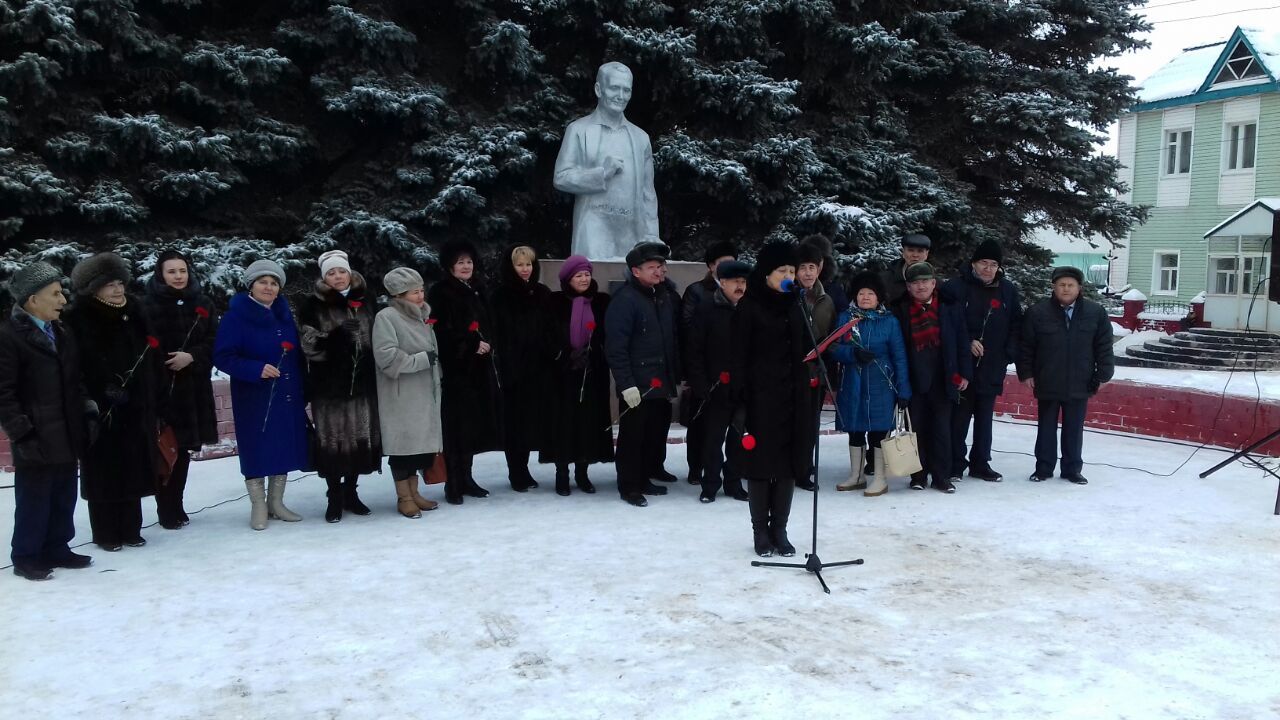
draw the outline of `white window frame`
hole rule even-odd
[[[1265,300],[1268,294],[1268,286],[1271,281],[1268,277],[1270,256],[1266,254],[1243,254],[1241,258],[1239,276],[1240,294],[1245,297],[1252,297],[1254,290],[1253,285],[1266,278],[1266,282],[1258,290],[1260,299]],[[1253,260],[1253,268],[1248,272],[1250,275],[1249,282],[1245,283],[1246,272],[1243,264],[1248,260]]]
[[[1160,170],[1161,176],[1167,178],[1189,178],[1194,165],[1194,127],[1163,128],[1162,135]],[[1182,140],[1186,137],[1186,147],[1187,171],[1177,170],[1181,165],[1182,151],[1183,147]],[[1168,152],[1172,144],[1175,148],[1174,165],[1174,172],[1168,172]],[[1171,143],[1169,135],[1175,135],[1176,139]]]
[[[1266,276],[1269,268],[1269,255],[1260,253],[1247,253],[1227,253],[1207,255],[1208,271],[1206,294],[1221,297],[1251,298],[1254,291],[1253,285]],[[1234,292],[1217,292],[1217,282],[1220,272],[1217,267],[1218,260],[1235,260],[1235,269],[1233,273]],[[1260,299],[1267,296],[1267,285],[1258,290]],[[1245,262],[1252,262],[1252,269],[1245,271]],[[1246,275],[1250,276],[1246,283]]]
[[[1223,130],[1222,175],[1252,174],[1256,171],[1257,165],[1258,137],[1258,119],[1224,123]],[[1231,167],[1231,162],[1236,159],[1239,166],[1244,162],[1245,139],[1245,128],[1250,125],[1254,126],[1253,141],[1253,164],[1249,167]],[[1233,146],[1231,136],[1232,129],[1239,128],[1239,142],[1236,146],[1238,157],[1233,157]]]
[[[1237,254],[1221,254],[1217,255],[1208,255],[1207,260],[1209,276],[1205,294],[1218,296],[1235,297],[1240,294],[1239,288],[1241,276],[1241,256]],[[1229,259],[1235,263],[1234,269],[1230,271],[1230,277],[1229,284],[1234,286],[1233,290],[1228,292],[1219,292],[1218,287],[1218,279],[1225,272],[1218,269],[1218,262]]]
[[[1152,295],[1169,296],[1177,296],[1181,275],[1181,251],[1173,249],[1158,249],[1153,252]],[[1174,274],[1173,286],[1171,290],[1162,290],[1161,286],[1163,282],[1165,270],[1173,270]],[[1160,260],[1166,255],[1174,255],[1177,259],[1177,264],[1171,268],[1164,268]]]

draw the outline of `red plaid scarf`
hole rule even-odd
[[[928,305],[912,300],[910,307],[911,336],[916,352],[940,346],[940,328],[937,307],[937,298],[936,293]]]

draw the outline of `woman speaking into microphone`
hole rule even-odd
[[[746,480],[756,555],[769,558],[775,551],[788,558],[796,553],[786,534],[795,482],[810,475],[816,438],[815,413],[817,374],[814,364],[803,361],[813,346],[802,310],[793,292],[798,248],[792,243],[775,242],[766,244],[758,253],[756,266],[748,278],[747,291],[735,310],[732,326],[733,362],[729,380],[736,406],[735,425],[744,431],[741,471]]]

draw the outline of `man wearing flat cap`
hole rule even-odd
[[[96,405],[89,400],[82,381],[79,352],[74,336],[59,322],[66,300],[61,287],[62,274],[48,263],[36,262],[17,271],[7,287],[15,305],[7,322],[0,326],[0,424],[11,444],[14,467],[15,516],[11,556],[14,574],[32,581],[48,580],[55,568],[83,568],[89,566],[92,558],[72,552],[69,544],[75,533],[73,518],[77,499],[77,464],[88,443],[90,428],[98,414]]]
[[[886,297],[884,301],[887,306],[892,305],[906,295],[907,291],[905,274],[908,267],[914,264],[927,261],[931,250],[931,241],[928,236],[920,233],[912,233],[904,236],[901,241],[901,256],[889,264],[888,268],[880,274],[886,291]]]
[[[680,358],[677,338],[680,300],[675,284],[666,277],[666,264],[670,249],[662,242],[640,242],[627,253],[626,260],[630,274],[625,285],[615,294],[606,311],[606,357],[622,400],[623,414],[619,421],[616,461],[619,494],[627,503],[642,507],[648,504],[643,495],[664,495],[668,490],[650,481],[674,482],[677,478],[665,470],[666,439],[671,419],[671,402],[680,373]]]
[[[1038,429],[1035,449],[1036,467],[1029,480],[1037,482],[1051,478],[1058,461],[1058,423],[1061,418],[1061,477],[1075,484],[1084,485],[1082,450],[1084,421],[1087,413],[1087,402],[1114,373],[1113,334],[1109,317],[1101,306],[1082,297],[1083,272],[1074,267],[1058,267],[1052,273],[1052,295],[1029,308],[1022,322],[1022,340],[1017,368],[1018,376],[1036,396],[1038,405]]]

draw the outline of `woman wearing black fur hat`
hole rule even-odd
[[[140,302],[125,292],[131,277],[129,263],[115,253],[100,253],[78,263],[70,275],[77,298],[64,320],[76,337],[82,355],[86,389],[101,411],[100,431],[82,463],[81,492],[88,505],[93,540],[102,550],[117,551],[124,545],[139,547],[147,542],[141,537],[142,517],[141,498],[154,494],[158,476],[155,466],[158,386],[162,375],[160,345],[150,332]]]
[[[317,441],[313,459],[316,471],[326,481],[328,501],[325,516],[327,523],[340,522],[343,510],[358,515],[368,515],[372,511],[358,498],[358,476],[381,471],[382,448],[377,400],[376,375],[372,346],[372,329],[376,311],[374,300],[362,275],[351,268],[347,254],[340,250],[329,250],[318,258],[321,276],[316,282],[312,293],[299,303],[298,323],[301,345],[308,362],[309,394]]]
[[[153,274],[147,284],[143,303],[151,328],[160,342],[160,357],[164,365],[161,387],[161,418],[174,431],[178,446],[177,458],[168,479],[162,481],[155,492],[159,524],[166,529],[178,529],[190,522],[183,506],[183,499],[192,453],[218,440],[216,412],[211,380],[213,346],[218,325],[218,315],[211,300],[205,295],[187,257],[172,249],[160,254]]]
[[[495,341],[501,351],[496,357],[502,383],[501,390],[505,423],[504,441],[509,481],[514,491],[522,493],[539,486],[528,469],[530,453],[545,449],[550,429],[546,421],[552,398],[553,371],[551,362],[553,344],[549,313],[550,290],[538,280],[540,269],[536,252],[528,245],[518,245],[507,249],[501,259],[500,282],[492,297]]]
[[[747,290],[734,312],[732,327],[733,364],[730,373],[730,384],[737,407],[735,425],[743,431],[740,472],[748,480],[748,494],[755,552],[765,558],[776,552],[788,557],[795,553],[786,531],[796,481],[810,476],[817,428],[814,422],[817,380],[817,365],[803,360],[812,348],[801,309],[792,294],[783,292],[783,281],[794,281],[797,258],[796,246],[789,243],[768,243],[758,253],[756,266],[748,278]]]
[[[445,278],[431,287],[428,297],[438,343],[442,368],[442,405],[443,441],[447,474],[445,493],[449,504],[462,504],[464,495],[479,498],[488,497],[488,491],[477,484],[472,474],[474,454],[502,449],[502,423],[499,381],[492,342],[495,333],[490,306],[482,292],[480,258],[474,246],[464,240],[450,240],[440,250],[440,263],[446,274]]]

